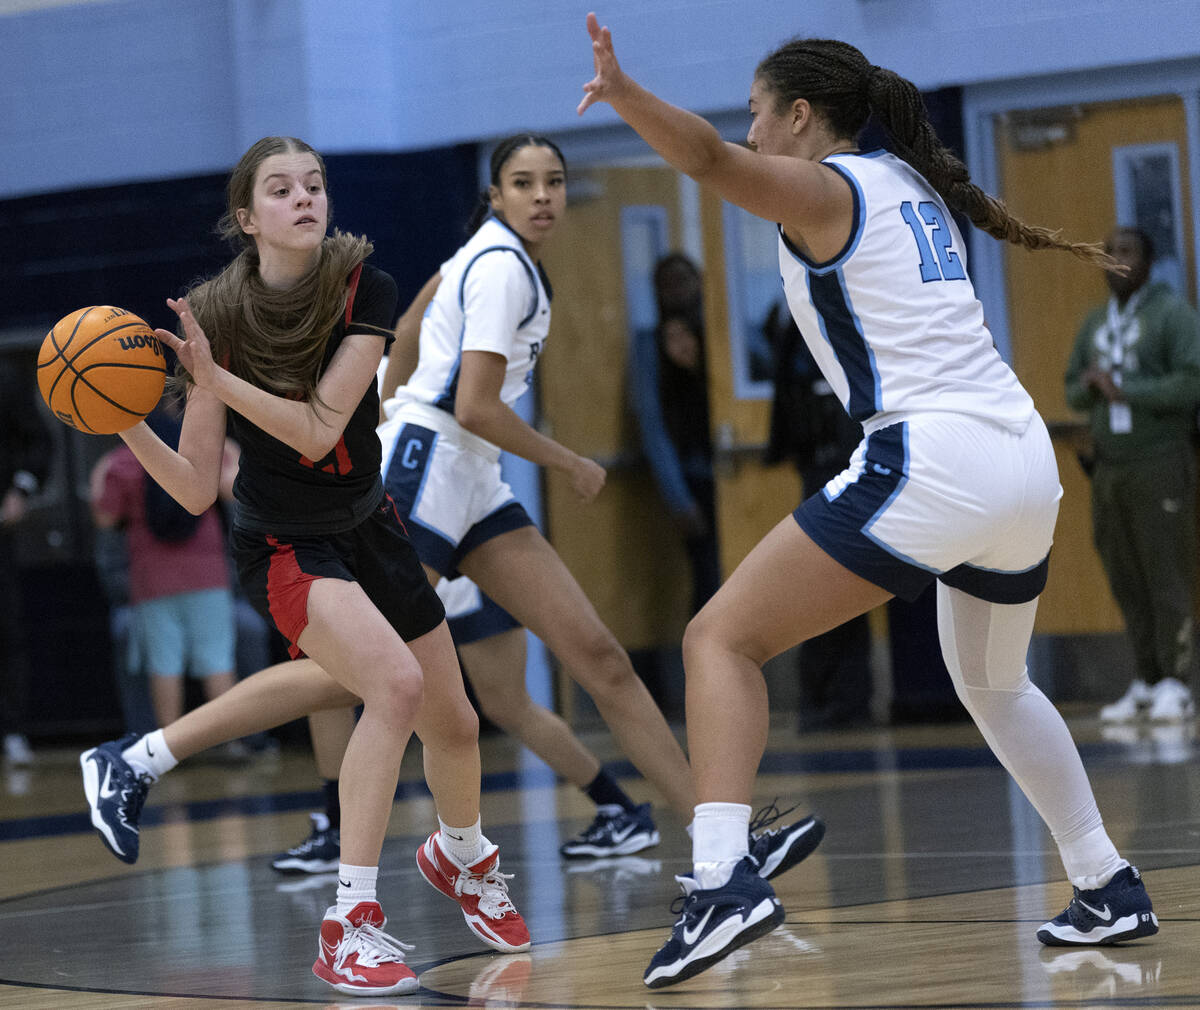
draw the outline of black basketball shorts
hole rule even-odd
[[[347,531],[303,536],[277,536],[235,527],[232,538],[233,554],[241,583],[249,601],[261,615],[273,624],[289,643],[289,654],[295,659],[303,655],[296,641],[307,625],[307,598],[312,582],[323,577],[358,582],[366,594],[404,641],[411,641],[435,629],[445,618],[444,606],[428,580],[389,495],[361,524]]]

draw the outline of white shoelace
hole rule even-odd
[[[501,918],[510,911],[515,913],[516,909],[509,897],[506,881],[515,875],[505,874],[495,868],[484,875],[478,875],[465,872],[459,874],[455,884],[456,895],[467,894],[479,894],[479,911],[491,918]]]
[[[402,942],[369,923],[365,922],[357,927],[353,927],[345,934],[337,952],[334,967],[340,970],[350,954],[358,954],[358,963],[365,967],[374,967],[386,962],[397,961],[403,963],[405,953],[414,950],[414,946]]]

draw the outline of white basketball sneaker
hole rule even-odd
[[[1114,723],[1133,722],[1145,713],[1153,701],[1154,693],[1142,679],[1135,679],[1121,698],[1114,702],[1100,708],[1099,717],[1102,722]]]
[[[1155,685],[1152,691],[1152,697],[1147,714],[1150,721],[1174,723],[1185,722],[1195,717],[1195,703],[1190,689],[1176,678],[1167,677]]]

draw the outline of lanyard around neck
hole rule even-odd
[[[1110,354],[1114,376],[1118,374],[1122,366],[1126,349],[1132,345],[1136,334],[1135,321],[1137,312],[1145,290],[1140,289],[1129,298],[1122,310],[1118,308],[1116,296],[1110,297],[1107,307],[1107,321],[1111,342]]]

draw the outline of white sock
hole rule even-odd
[[[700,888],[706,890],[722,886],[729,881],[737,863],[748,854],[748,836],[751,811],[750,805],[714,802],[698,804],[694,809],[693,858],[693,875]]]
[[[465,866],[470,866],[482,857],[486,843],[481,831],[481,821],[478,817],[472,826],[465,827],[455,827],[447,825],[439,816],[440,842],[444,850]]]
[[[339,863],[336,913],[344,917],[361,901],[376,901],[376,886],[378,871],[378,866],[365,867]]]
[[[142,737],[122,752],[122,756],[137,772],[149,775],[155,782],[162,775],[176,767],[178,761],[172,754],[166,743],[163,731],[158,729]]]

